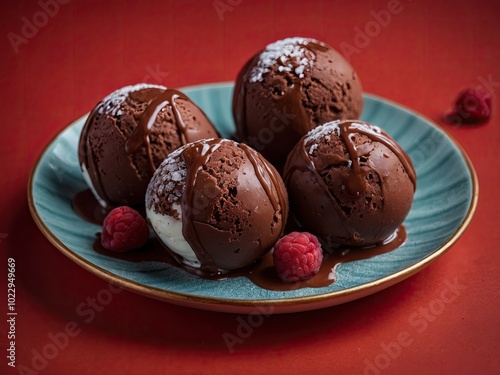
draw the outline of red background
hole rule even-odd
[[[488,125],[451,127],[439,120],[461,88],[487,83],[498,98],[500,90],[500,4],[496,1],[449,1],[401,0],[402,12],[392,15],[390,22],[350,57],[362,80],[365,91],[386,97],[421,112],[451,133],[467,151],[478,173],[480,189],[478,209],[469,228],[449,252],[418,274],[380,293],[346,304],[318,311],[268,317],[230,352],[223,338],[225,332],[236,335],[238,327],[248,316],[199,311],[156,301],[124,291],[114,295],[112,301],[87,324],[77,312],[78,306],[108,287],[106,283],[70,261],[47,242],[30,217],[26,197],[27,180],[39,154],[59,131],[92,108],[103,96],[123,85],[144,81],[176,87],[201,83],[233,80],[245,59],[268,43],[287,36],[313,36],[339,49],[343,42],[354,46],[358,26],[362,31],[374,18],[372,11],[387,9],[388,1],[260,1],[256,0],[184,1],[72,1],[60,6],[53,16],[43,18],[39,1],[2,2],[0,13],[0,102],[2,117],[0,144],[1,161],[0,232],[2,259],[0,285],[6,287],[7,256],[16,259],[17,320],[16,325],[16,374],[24,366],[32,368],[36,353],[45,350],[51,358],[45,363],[35,362],[44,374],[135,374],[158,373],[271,374],[294,373],[339,374],[500,374],[500,308],[498,183],[499,107]],[[50,352],[51,334],[61,333],[72,320],[80,330],[56,353]],[[39,31],[14,48],[8,33],[23,35],[23,16],[30,20],[38,15]],[[10,373],[6,356],[8,323],[0,316],[0,373]],[[0,294],[0,313],[7,310],[6,293]],[[225,12],[218,14],[215,5],[225,6]],[[449,283],[459,286],[453,295]]]

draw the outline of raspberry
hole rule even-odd
[[[459,93],[455,101],[453,110],[444,116],[444,118],[447,122],[463,124],[477,124],[486,122],[491,117],[493,101],[491,92],[480,86],[476,86],[478,87],[465,89]]]
[[[273,258],[278,275],[284,282],[293,282],[307,279],[318,273],[322,261],[323,255],[320,243],[314,235],[306,232],[293,232],[278,240],[274,247]]]
[[[110,211],[104,220],[101,241],[104,248],[118,252],[123,252],[134,249],[138,249],[146,243],[149,237],[149,228],[144,218],[135,210],[126,206],[120,206]]]

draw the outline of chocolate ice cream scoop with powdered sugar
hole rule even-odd
[[[369,246],[379,244],[389,240],[398,229],[406,217],[411,207],[416,186],[416,175],[410,158],[396,141],[380,128],[366,122],[345,120],[327,123],[312,130],[300,140],[290,154],[284,170],[284,177],[290,198],[292,212],[297,221],[307,230],[316,235],[329,245]]]
[[[138,84],[118,89],[103,99],[91,112],[83,128],[80,138],[78,152],[81,168],[86,181],[98,201],[107,209],[120,205],[143,206],[147,186],[156,168],[168,154],[186,143],[200,139],[216,137],[218,133],[204,113],[182,92],[157,85],[145,84]]]
[[[363,104],[361,84],[355,70],[343,56],[326,44],[315,39],[295,37],[276,41],[255,55],[246,63],[237,76],[233,97],[232,109],[237,131],[237,139],[248,144],[260,152],[281,171],[287,156],[298,140],[310,130],[323,123],[338,119],[358,119],[361,113]]]
[[[211,275],[241,268],[254,262],[270,250],[284,231],[288,213],[288,203],[286,189],[278,172],[257,152],[247,145],[224,139],[209,139],[190,143],[171,153],[158,168],[149,185],[146,195],[146,209],[147,217],[158,238],[180,263],[199,270],[204,274]]]

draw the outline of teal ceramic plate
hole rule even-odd
[[[346,302],[371,294],[394,284],[417,272],[441,255],[455,243],[470,222],[476,206],[478,185],[475,172],[466,154],[448,135],[423,117],[384,99],[366,94],[362,119],[381,126],[400,143],[413,159],[418,177],[418,183],[413,206],[405,222],[407,241],[396,250],[367,259],[341,264],[337,269],[337,281],[330,286],[318,288],[308,288],[283,292],[260,289],[245,277],[220,280],[204,280],[164,263],[151,261],[131,262],[105,256],[94,251],[92,246],[100,227],[86,222],[76,215],[71,206],[72,197],[86,187],[78,165],[77,144],[86,116],[77,120],[57,135],[42,154],[31,176],[28,195],[32,216],[43,233],[58,249],[75,262],[99,277],[134,292],[154,298],[186,306],[210,310],[239,313],[259,312],[258,308],[272,308],[275,313],[295,312],[322,308]],[[234,128],[230,107],[233,86],[230,82],[189,87],[182,90],[205,111],[224,136],[231,134]]]

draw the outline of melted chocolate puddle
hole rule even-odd
[[[265,257],[261,261],[246,272],[243,272],[237,276],[246,276],[255,284],[265,289],[281,291],[293,290],[308,287],[315,288],[328,286],[335,282],[337,277],[336,272],[336,268],[343,263],[366,259],[382,254],[387,253],[401,246],[406,240],[406,232],[404,226],[401,226],[396,232],[389,242],[387,242],[367,248],[359,248],[341,247],[331,250],[323,251],[323,260],[319,272],[309,279],[292,283],[284,283],[278,276],[274,267],[271,253],[267,253]]]
[[[198,277],[215,280],[237,277],[246,277],[256,285],[265,289],[281,291],[293,290],[308,287],[316,288],[330,285],[336,281],[336,269],[342,263],[366,259],[392,251],[402,245],[406,240],[406,232],[404,226],[400,227],[389,241],[368,248],[342,247],[331,249],[324,248],[322,265],[319,272],[310,279],[293,283],[285,283],[278,277],[273,264],[272,253],[268,253],[259,261],[246,267],[223,274],[208,275],[202,270],[184,265],[176,255],[166,248],[155,238],[151,239],[140,249],[123,253],[119,253],[107,250],[101,244],[99,232],[92,248],[98,253],[113,258],[132,262],[153,261],[165,263],[182,269]],[[94,197],[91,191],[87,189],[75,195],[72,204],[74,211],[86,221],[96,224],[101,225],[108,211],[101,206]],[[286,233],[301,229],[290,219],[286,229]]]
[[[108,250],[103,247],[101,243],[101,234],[97,232],[96,237],[92,248],[98,253],[102,255],[116,259],[124,260],[132,262],[152,261],[166,263],[176,266],[179,266],[178,262],[165,250],[156,238],[150,238],[146,244],[139,249],[121,253]]]
[[[89,188],[76,194],[72,201],[72,207],[76,214],[83,219],[91,223],[95,224],[102,225],[104,219],[109,211],[101,206],[95,198]]]
[[[184,270],[198,277],[213,280],[219,280],[237,277],[246,277],[256,285],[265,289],[279,291],[288,291],[307,287],[316,288],[328,286],[335,282],[337,277],[336,272],[337,267],[343,263],[366,259],[389,252],[401,246],[406,241],[406,232],[404,226],[401,226],[389,242],[367,248],[357,248],[341,247],[324,251],[322,264],[318,273],[308,280],[291,283],[285,283],[278,276],[274,267],[271,252],[267,253],[260,261],[238,270],[231,271],[225,274],[213,275],[206,275],[201,270],[181,264],[179,260],[155,238],[151,238],[142,248],[134,251],[119,253],[107,250],[101,245],[100,232],[97,236],[92,248],[98,253],[113,258],[132,262],[153,261],[165,263]]]
[[[88,222],[99,225],[102,225],[105,217],[114,207],[111,206],[107,208],[102,207],[95,198],[90,189],[87,189],[80,192],[75,195],[72,201],[72,207],[76,214],[83,219]],[[145,208],[141,206],[132,206],[135,210],[139,212],[145,219],[146,217]]]

